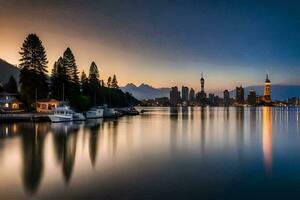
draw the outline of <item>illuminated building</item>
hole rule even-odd
[[[264,97],[263,99],[265,103],[271,103],[271,96],[270,91],[271,87],[271,83],[268,77],[268,74],[266,74],[266,79],[264,85]]]

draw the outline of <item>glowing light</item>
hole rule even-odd
[[[272,166],[272,120],[272,113],[271,108],[267,107],[263,107],[263,121],[262,125],[263,129],[262,135],[263,133],[263,151],[264,161],[265,167],[268,173],[271,172]]]

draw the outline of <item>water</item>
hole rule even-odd
[[[0,193],[1,199],[22,198],[91,198],[116,199],[235,199],[296,198],[300,192],[300,145],[299,120],[300,112],[295,108],[265,108],[146,108],[150,111],[138,116],[123,117],[116,120],[93,120],[82,123],[64,123],[60,124],[40,123],[22,123],[0,124]]]

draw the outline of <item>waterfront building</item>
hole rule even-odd
[[[21,107],[22,103],[15,97],[18,95],[11,93],[3,92],[1,93],[0,94],[0,110],[5,111],[17,111],[21,109]]]
[[[193,88],[191,88],[189,94],[189,102],[192,103],[195,101],[195,92]]]
[[[248,104],[253,106],[256,105],[256,94],[255,90],[251,89],[249,92],[247,99]]]
[[[170,102],[169,103],[169,98],[167,97],[161,97],[159,98],[155,98],[155,104],[158,106],[169,106]]]
[[[241,85],[240,87],[236,87],[236,103],[239,104],[244,104],[244,89]]]
[[[60,103],[61,102],[55,99],[49,99],[45,98],[47,99],[41,99],[37,101],[36,110],[38,112],[46,113],[50,113],[54,111],[55,107],[56,109]]]
[[[214,95],[215,94],[210,93],[208,97],[208,102],[209,106],[219,106],[220,104],[220,98],[219,97]]]
[[[181,95],[182,93],[182,101],[184,102],[188,102],[189,98],[189,88],[185,86],[182,86]]]
[[[230,94],[228,90],[224,90],[223,94],[224,102],[223,100],[224,106],[229,106],[230,104]]]
[[[170,93],[170,101],[171,105],[176,106],[180,103],[181,98],[180,97],[180,92],[178,90],[177,86],[173,87],[172,86]]]
[[[296,106],[300,105],[300,101],[298,97],[290,97],[292,98],[288,98],[288,105],[291,106]]]
[[[271,89],[271,84],[270,80],[268,76],[268,74],[266,74],[266,79],[264,85],[264,95],[263,99],[265,103],[271,103],[271,93],[270,95]]]

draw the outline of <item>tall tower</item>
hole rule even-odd
[[[264,101],[267,103],[271,102],[271,94],[270,96],[271,83],[269,79],[268,74],[266,74],[266,79],[264,85]]]
[[[201,85],[201,92],[204,92],[204,83],[205,81],[203,77],[203,73],[201,73],[201,77],[200,81]]]

